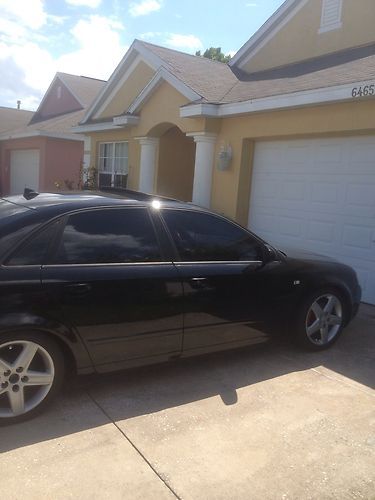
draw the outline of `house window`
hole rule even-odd
[[[321,24],[320,28],[319,33],[322,33],[333,30],[336,30],[342,27],[342,0],[322,0],[322,7]]]
[[[99,147],[98,172],[98,181],[99,187],[127,187],[128,169],[128,142],[112,142],[110,143],[101,143]]]

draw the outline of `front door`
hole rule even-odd
[[[265,316],[264,307],[265,302],[261,300],[265,292],[268,272],[263,265],[262,244],[256,238],[239,226],[221,217],[211,214],[195,211],[164,209],[162,215],[178,251],[180,261],[176,265],[184,285],[185,299],[184,342],[183,350],[186,355],[191,351],[208,351],[224,348],[230,344],[241,345],[262,341],[267,337],[264,333]]]

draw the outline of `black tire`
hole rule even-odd
[[[0,426],[14,424],[30,419],[45,409],[59,392],[64,381],[65,370],[65,366],[63,354],[58,344],[52,339],[43,333],[29,332],[19,333],[7,333],[0,335],[0,360],[8,362],[9,364],[15,354],[17,360],[20,352],[24,352],[25,348],[37,349],[30,365],[30,370],[29,375],[34,374],[37,372],[47,376],[52,380],[47,384],[39,384],[31,385],[27,377],[29,368],[21,373],[16,375],[16,364],[12,369],[14,377],[8,376],[0,366],[0,389],[3,389],[3,384],[7,384],[6,392],[0,395],[0,398],[4,398],[0,402]],[[9,393],[14,392],[14,385],[18,385],[18,392],[23,391],[25,404],[23,412],[16,415],[7,415],[6,403],[8,400],[9,411],[12,412]],[[13,356],[11,350],[15,352]],[[28,404],[30,409],[26,408]],[[19,381],[16,380],[18,375]],[[9,360],[7,357],[9,353]]]
[[[297,344],[306,350],[319,351],[330,348],[338,339],[342,333],[344,327],[348,316],[347,304],[342,294],[335,289],[327,288],[313,293],[305,299],[297,314],[293,327],[294,338]],[[328,301],[332,297],[334,308],[331,315],[327,317],[323,317],[318,321],[318,317],[312,309],[313,308],[321,307],[323,313],[328,314],[325,309],[329,310]],[[340,324],[329,324],[333,321],[337,321],[341,320]],[[313,331],[318,328],[316,332]]]

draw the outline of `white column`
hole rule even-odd
[[[210,207],[212,180],[216,139],[217,136],[213,134],[199,133],[197,134],[186,134],[189,136],[193,137],[196,144],[195,169],[194,172],[193,195],[193,203],[205,207]]]
[[[146,193],[153,193],[154,189],[154,184],[156,168],[156,163],[159,139],[150,137],[143,137],[138,139],[141,146],[140,165],[140,171],[139,190]]]
[[[89,136],[85,136],[84,139],[84,152],[82,170],[82,177],[83,175],[82,181],[84,185],[87,181],[89,176],[89,172],[88,169],[90,168],[91,164],[91,137]]]

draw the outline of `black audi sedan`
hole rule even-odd
[[[191,204],[130,191],[120,193],[88,192],[60,194],[39,194],[26,190],[24,195],[0,199],[0,424],[17,422],[33,415],[44,407],[58,391],[66,375],[72,373],[83,374],[116,370],[263,342],[276,333],[289,335],[303,346],[317,350],[331,346],[357,311],[362,294],[355,273],[350,267],[319,256],[305,254],[302,258],[283,253],[231,220]]]

